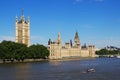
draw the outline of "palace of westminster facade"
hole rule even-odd
[[[60,37],[60,33],[58,33],[58,37],[56,41],[54,42],[50,41],[52,40],[50,39],[49,38],[48,45],[49,48],[50,54],[49,58],[52,59],[57,59],[68,58],[72,58],[87,57],[95,57],[95,46],[93,45],[86,46],[86,44],[83,46],[81,46],[78,34],[78,32],[76,32],[74,39],[74,44],[73,46],[71,39],[68,43],[67,41],[63,47],[62,45],[62,41]]]
[[[49,58],[52,59],[60,59],[68,57],[70,58],[71,57],[95,57],[95,46],[93,45],[85,46],[87,45],[81,46],[78,34],[78,32],[76,32],[74,40],[74,44],[73,46],[71,39],[70,42],[66,43],[65,42],[65,46],[62,46],[62,41],[60,35],[60,33],[58,33],[58,37],[56,41],[54,42],[53,43],[50,39],[48,42],[48,48],[50,52],[50,54]],[[21,43],[26,44],[29,48],[30,44],[30,18],[29,16],[27,22],[24,17],[24,16],[23,12],[20,20],[19,21],[17,15],[16,17],[16,37],[15,35],[16,41],[17,43]]]

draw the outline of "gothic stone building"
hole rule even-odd
[[[60,37],[60,33],[58,33],[58,37],[56,41],[54,42],[53,42],[49,39],[48,43],[48,47],[50,52],[50,54],[49,58],[52,59],[56,59],[69,58],[84,57],[95,57],[95,46],[93,45],[85,46],[87,45],[81,46],[78,34],[78,32],[76,32],[74,40],[74,45],[73,47],[71,39],[70,42],[66,43],[65,42],[65,46],[62,46],[62,41]]]
[[[25,45],[30,46],[30,20],[29,16],[27,22],[24,17],[24,15],[23,13],[20,20],[19,21],[17,15],[16,17],[16,42],[18,43],[27,44]]]

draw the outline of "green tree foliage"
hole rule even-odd
[[[98,51],[96,51],[97,56],[98,55],[118,55],[116,54],[120,53],[120,51],[118,50],[112,50],[102,49]]]
[[[17,59],[17,60],[25,58],[25,54],[27,49],[27,46],[23,44],[17,43],[10,41],[2,41],[0,44],[0,58],[3,59],[9,59],[7,60],[13,59]]]
[[[0,44],[0,59],[15,60],[15,59],[19,61],[19,60],[23,60],[29,58],[39,59],[37,58],[41,59],[39,58],[45,58],[43,59],[48,58],[49,54],[49,52],[45,46],[37,44],[38,45],[33,45],[29,47],[28,47],[24,44],[17,43],[10,41],[2,41]]]
[[[49,52],[45,46],[37,44],[38,45],[31,45],[29,48],[29,50],[30,54],[29,52],[30,57],[35,59],[38,58],[44,58],[42,59],[48,58],[49,54]]]

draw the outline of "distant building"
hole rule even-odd
[[[16,27],[16,42],[18,43],[22,43],[28,45],[26,46],[30,46],[30,18],[29,16],[27,22],[24,17],[23,11],[22,10],[22,15],[20,20],[19,21],[17,15],[16,18],[16,25],[15,23]]]
[[[120,50],[120,48],[113,46],[108,46],[103,49],[105,49],[111,51],[116,50]]]
[[[81,46],[80,41],[78,34],[78,32],[76,32],[74,40],[74,46],[73,46],[71,39],[70,42],[65,43],[65,46],[62,46],[62,41],[60,37],[60,33],[58,33],[58,37],[56,41],[54,42],[51,41],[51,39],[49,39],[48,44],[49,49],[50,53],[50,54],[49,58],[52,59],[59,59],[64,58],[75,57],[73,58],[78,57],[95,57],[95,46],[93,45],[86,46],[86,44],[83,46]]]

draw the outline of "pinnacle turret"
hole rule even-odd
[[[57,43],[60,44],[61,44],[61,42],[60,31],[58,34]]]
[[[76,32],[74,40],[74,47],[79,47],[80,46],[80,42],[78,34],[78,32]]]
[[[16,22],[18,22],[18,18],[16,14]]]

